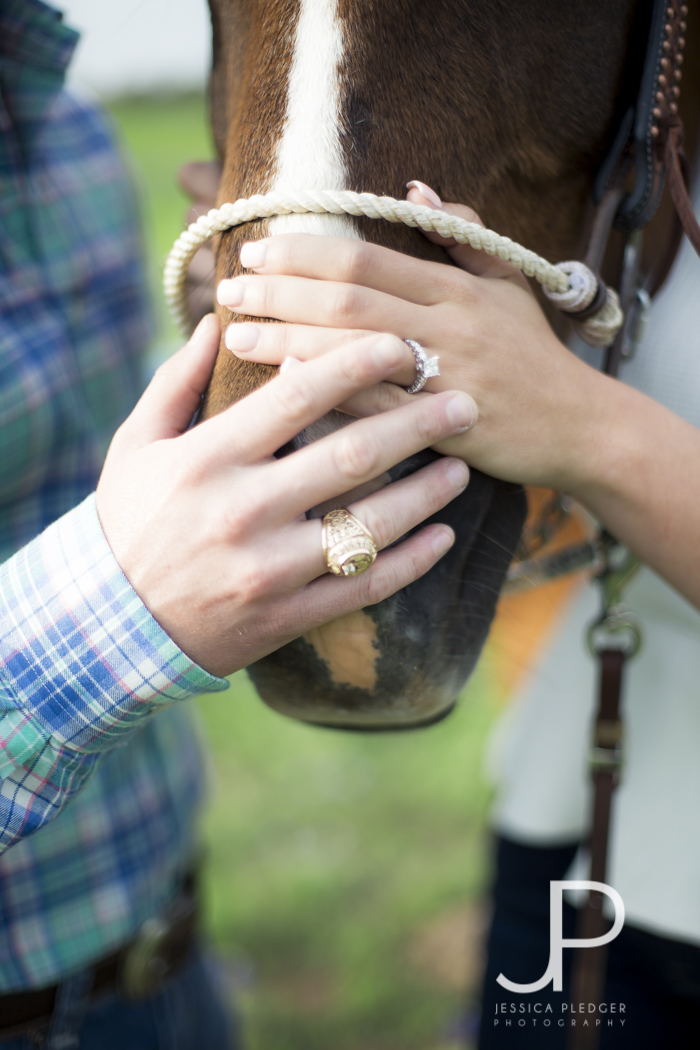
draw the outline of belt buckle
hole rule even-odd
[[[162,917],[155,917],[144,921],[133,941],[125,953],[120,970],[120,983],[123,994],[130,999],[135,1000],[148,998],[156,992],[168,974],[170,967],[166,952],[168,936],[171,930],[171,924]]]
[[[157,992],[165,980],[183,964],[188,955],[195,934],[197,914],[196,898],[192,892],[185,892],[159,915],[148,919],[142,924],[134,939],[125,951],[119,970],[119,985],[125,997],[134,1000],[148,998]]]

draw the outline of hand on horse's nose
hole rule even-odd
[[[105,534],[119,565],[151,613],[190,660],[214,674],[224,675],[261,658],[309,629],[381,601],[423,575],[455,541],[452,529],[438,524],[414,531],[464,490],[469,475],[463,463],[444,458],[351,504],[358,521],[368,523],[381,554],[366,572],[356,578],[326,576],[320,521],[305,519],[306,508],[342,493],[380,477],[392,466],[444,436],[464,429],[472,417],[470,400],[457,392],[412,399],[408,407],[356,422],[281,460],[272,454],[293,435],[353,393],[386,379],[402,363],[394,338],[378,337],[289,369],[232,407],[194,428],[189,427],[212,372],[221,333],[218,320],[210,315],[200,325],[187,346],[160,368],[135,410],[115,436],[98,486],[97,509]]]

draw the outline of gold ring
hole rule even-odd
[[[371,534],[351,512],[341,508],[329,512],[322,518],[322,544],[325,561],[330,572],[336,575],[358,575],[370,567],[377,557],[377,546]]]

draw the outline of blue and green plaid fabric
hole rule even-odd
[[[137,220],[132,193],[103,116],[62,90],[64,70],[78,39],[58,13],[37,0],[0,0],[0,561],[0,849],[0,991],[50,984],[116,948],[167,898],[194,848],[196,811],[202,795],[202,761],[196,735],[180,699],[228,686],[192,663],[165,634],[140,601],[116,563],[99,524],[92,493],[110,436],[131,408],[141,388],[141,360],[150,332]]]

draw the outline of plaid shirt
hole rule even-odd
[[[0,556],[0,611],[0,861],[0,991],[49,984],[115,949],[167,899],[194,847],[194,820],[202,790],[201,755],[182,698],[228,687],[191,662],[166,635],[133,591],[112,555],[97,518],[92,492],[110,436],[131,408],[140,390],[141,358],[149,333],[137,220],[128,181],[101,116],[62,91],[63,74],[78,37],[40,0],[0,0]]]

